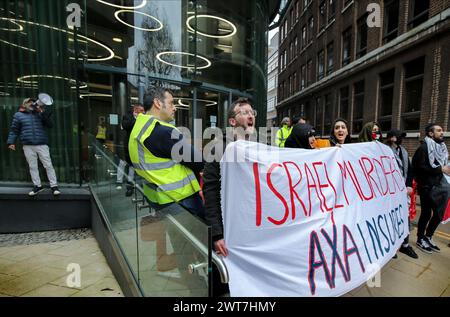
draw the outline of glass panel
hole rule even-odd
[[[79,183],[79,155],[76,96],[75,91],[76,76],[73,40],[75,34],[66,27],[66,7],[68,3],[79,3],[83,9],[84,1],[74,1],[70,0],[54,1],[50,0],[34,1],[30,0],[12,1],[0,0],[0,26],[1,30],[0,49],[0,121],[0,130],[2,141],[7,139],[14,114],[22,103],[25,98],[37,98],[39,92],[46,92],[54,98],[54,104],[45,110],[52,113],[53,128],[47,130],[51,156],[59,183]],[[17,182],[30,182],[28,167],[22,151],[20,142],[16,140],[17,151],[13,152],[4,147],[0,151],[0,181]],[[42,181],[46,180],[45,171],[41,170]],[[80,30],[84,29],[82,22]]]

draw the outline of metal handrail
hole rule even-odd
[[[171,221],[174,226],[178,228],[179,231],[183,234],[186,239],[190,241],[195,248],[201,252],[204,256],[208,256],[208,248],[200,241],[185,228],[182,224],[171,215],[166,215],[166,218]],[[222,258],[213,252],[212,255],[212,259],[218,268],[222,283],[229,283],[229,276],[227,268]]]
[[[205,244],[200,241],[191,233],[177,220],[171,215],[166,215],[167,219],[172,222],[177,229],[183,234],[185,238],[191,242],[193,246],[205,256],[208,257],[208,248]],[[221,278],[221,282],[225,284],[229,282],[229,275],[228,270],[221,256],[218,255],[214,252],[212,252],[212,262],[216,265],[219,272]],[[138,184],[135,184],[135,188],[145,197],[143,190]],[[107,149],[101,149],[94,144],[94,148],[98,151],[104,152],[105,150],[108,151]],[[106,154],[105,157],[106,159],[115,166],[117,166]]]

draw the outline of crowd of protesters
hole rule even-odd
[[[198,150],[186,140],[177,128],[170,123],[174,120],[176,109],[172,92],[162,87],[152,87],[145,96],[143,104],[134,105],[132,111],[124,116],[122,125],[126,133],[126,151],[119,168],[124,171],[125,161],[129,164],[128,182],[132,181],[135,171],[144,181],[143,187],[146,199],[154,210],[161,210],[172,204],[180,205],[211,227],[214,250],[220,255],[227,257],[228,252],[223,233],[221,198],[221,173],[219,161],[222,153],[212,153],[216,159],[210,163],[198,159]],[[408,198],[412,202],[416,191],[420,197],[421,212],[418,225],[416,246],[422,251],[428,253],[441,251],[433,240],[433,236],[444,214],[450,194],[450,186],[446,179],[450,174],[450,168],[448,164],[448,151],[444,141],[444,132],[441,126],[432,122],[425,127],[425,137],[411,159],[402,144],[407,133],[393,128],[385,134],[385,144],[391,148],[405,182]],[[314,128],[305,117],[285,118],[281,121],[281,126],[276,135],[275,144],[282,148],[293,148],[313,150],[325,147],[340,147],[348,143],[369,142],[383,142],[383,132],[377,122],[366,122],[355,141],[351,139],[349,124],[344,118],[337,118],[332,124],[329,138],[321,139]],[[15,116],[7,143],[10,149],[14,150],[15,139],[19,137],[23,144],[35,187],[29,195],[33,195],[42,190],[37,170],[37,155],[44,163],[54,194],[59,194],[53,169],[48,153],[47,138],[43,126],[51,127],[49,119],[42,110],[31,108],[31,100],[26,100]],[[226,143],[246,139],[255,132],[256,112],[248,99],[240,98],[230,105],[227,114],[227,122],[234,134],[225,136],[220,142]],[[417,252],[409,245],[409,234],[403,242],[399,251],[413,258],[418,258]],[[179,142],[188,144],[179,148],[181,157],[188,156],[191,160],[174,160],[172,152]],[[96,139],[103,141],[105,134],[105,124],[100,124]],[[33,135],[28,132],[31,121],[35,122]],[[118,186],[122,183],[123,171],[117,178]],[[226,288],[219,289],[215,286],[214,290],[220,293],[226,292]],[[132,195],[132,188],[128,185],[127,196]],[[42,154],[40,149],[45,147],[46,155]],[[37,148],[36,153],[31,153],[30,148]],[[203,190],[203,199],[198,193]],[[217,271],[213,276],[217,282]],[[203,182],[203,188],[199,185]]]

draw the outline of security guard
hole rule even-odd
[[[281,128],[277,131],[276,138],[276,145],[279,147],[284,148],[284,145],[286,140],[289,136],[291,133],[292,129],[291,125],[291,121],[289,117],[284,117],[281,123]]]
[[[167,89],[160,87],[152,87],[144,98],[144,104],[145,114],[138,115],[129,140],[129,154],[136,172],[145,179],[144,188],[144,193],[152,206],[157,210],[163,208],[172,203],[179,203],[200,218],[204,218],[204,207],[199,194],[200,188],[198,180],[200,171],[204,168],[204,161],[192,145],[185,143],[182,134],[172,125],[168,123],[174,120],[175,110],[173,94]],[[173,151],[183,157],[185,148],[191,152],[186,154],[191,158],[183,161],[172,156],[172,148],[181,144],[180,151]]]

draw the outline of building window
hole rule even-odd
[[[367,22],[367,14],[365,14],[358,20],[357,25],[358,25],[357,32],[357,41],[356,58],[359,58],[365,55],[367,51],[367,35],[368,31]]]
[[[293,60],[295,55],[294,50],[294,44],[292,41],[290,44],[290,61],[291,61]]]
[[[351,27],[349,28],[343,32],[342,37],[342,66],[344,66],[350,63],[351,59],[351,41],[352,43]]]
[[[325,113],[324,120],[324,134],[327,135],[330,133],[331,129],[333,114],[332,103],[330,94],[326,94],[324,98],[325,98],[324,115]]]
[[[327,74],[329,74],[333,72],[334,68],[334,54],[333,50],[334,50],[333,46],[333,42],[332,42],[327,45]]]
[[[353,119],[353,133],[358,133],[362,130],[363,122],[364,97],[364,87],[365,83],[364,80],[363,80],[354,84],[354,96]]]
[[[349,121],[349,88],[348,86],[340,89],[340,117],[348,121]]]
[[[384,15],[384,27],[383,38],[384,44],[396,38],[398,34],[399,18],[399,0],[390,0],[385,4]]]
[[[292,94],[292,76],[289,76],[289,82],[288,86],[289,84],[289,89],[288,96],[291,96]]]
[[[312,60],[309,60],[307,63],[307,86],[310,86],[313,82],[313,75]]]
[[[302,65],[301,70],[301,85],[300,87],[302,91],[306,86],[306,66],[304,65]]]
[[[308,43],[311,43],[313,41],[314,31],[314,19],[315,18],[311,17],[308,22],[309,27],[308,34]]]
[[[291,21],[290,21],[291,23],[290,28],[293,28],[294,25],[296,20],[295,19],[295,12],[293,7],[290,12]]]
[[[423,81],[424,75],[425,57],[421,57],[417,59],[407,63],[404,66],[405,75],[404,100],[404,110],[402,115],[403,127],[404,130],[419,130],[420,126],[420,115],[422,100]]]
[[[324,73],[325,59],[324,52],[325,51],[321,50],[318,55],[317,62],[318,67],[317,74],[317,79],[320,80],[324,77]]]
[[[296,93],[297,91],[298,83],[297,74],[298,73],[294,72],[293,77],[293,93]]]
[[[298,52],[298,39],[299,38],[295,37],[294,42],[294,55],[297,56]]]
[[[333,20],[335,16],[336,6],[336,0],[327,0],[329,1],[328,5],[328,22],[331,22],[332,18]]]
[[[287,51],[284,51],[284,68],[286,68],[287,64]]]
[[[319,6],[319,15],[318,13],[319,21],[319,30],[323,30],[325,28],[327,20],[326,15],[326,0],[322,0],[322,1]]]
[[[302,44],[301,42],[302,48],[306,47],[307,43],[307,27],[305,24],[302,28]]]
[[[275,77],[271,77],[268,81],[268,89],[269,91],[275,88],[276,83],[275,81]]]
[[[410,14],[409,17],[408,28],[413,28],[419,25],[428,20],[429,13],[429,9],[430,1],[428,0],[411,0],[410,2],[410,6],[409,10]]]
[[[300,7],[300,2],[298,1],[296,1],[295,6],[296,17],[296,21],[298,21],[299,17]]]
[[[307,8],[310,0],[303,0],[303,10],[304,12]]]
[[[284,27],[283,25],[284,30],[283,35],[284,33],[284,39],[287,35],[288,23],[287,17],[286,20],[284,22]]]
[[[316,105],[315,126],[316,132],[320,134],[321,135],[323,135],[323,118],[324,114],[322,100],[319,96],[317,99],[316,97]]]
[[[380,74],[379,78],[380,82],[380,98],[379,117],[378,122],[380,123],[382,131],[390,131],[392,124],[392,113],[394,94],[395,69],[391,69]]]

